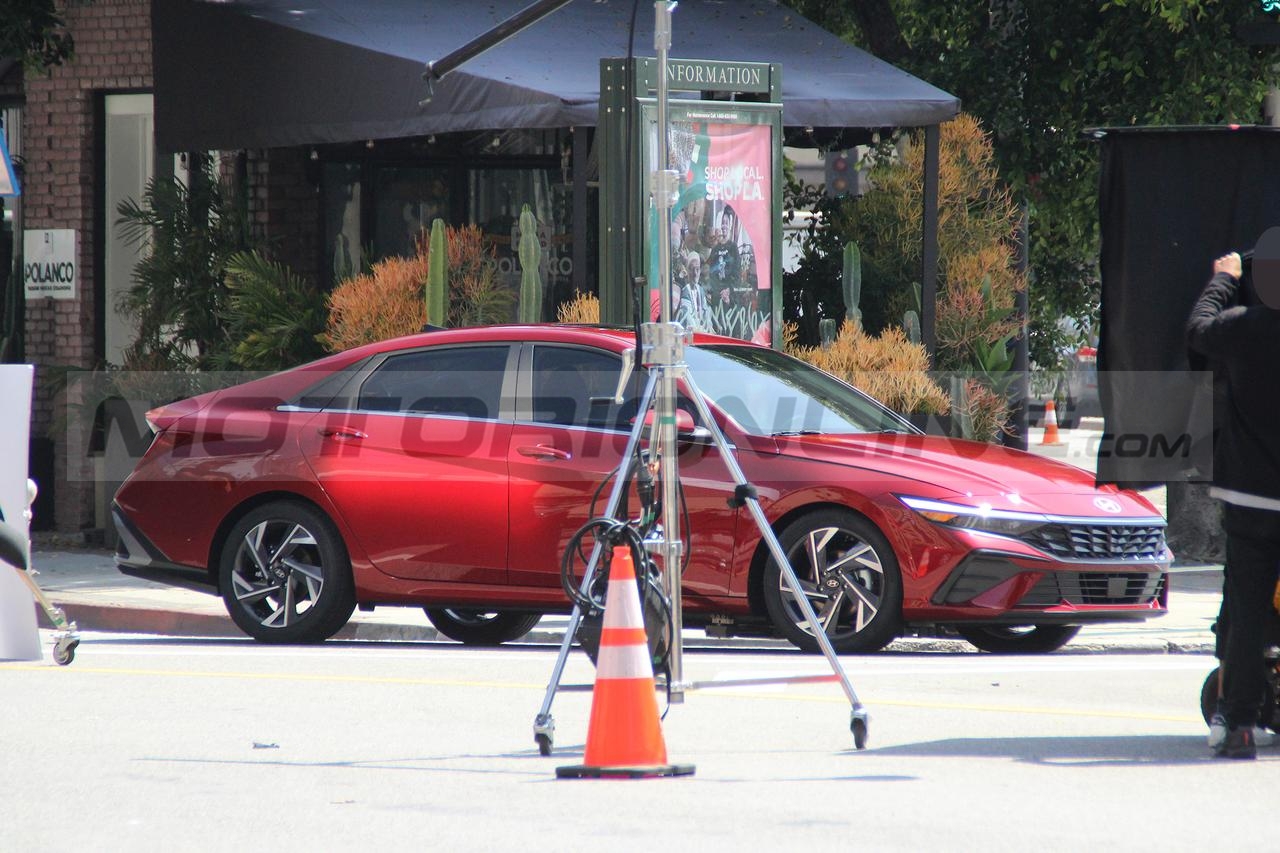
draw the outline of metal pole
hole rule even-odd
[[[427,63],[423,78],[429,81],[438,80],[467,61],[502,42],[565,5],[572,0],[538,0],[440,59]]]
[[[669,168],[668,61],[672,27],[671,14],[678,3],[658,0],[655,4],[655,29],[654,44],[657,57],[657,163],[653,176],[652,191],[656,211],[657,281],[659,289],[659,323],[656,329],[649,323],[649,341],[665,354],[658,358],[659,384],[657,393],[658,447],[661,481],[663,535],[661,545],[663,589],[670,601],[672,622],[677,628],[669,657],[669,702],[682,703],[684,698],[682,647],[679,626],[683,625],[681,590],[682,546],[680,537],[678,452],[676,422],[677,377],[674,368],[682,359],[682,346],[675,342],[683,339],[683,330],[671,319],[671,249],[670,214],[678,189],[678,175]]]
[[[1015,340],[1012,397],[1015,403],[1012,415],[1013,434],[1004,436],[1004,444],[1024,450],[1028,450],[1028,411],[1030,403],[1029,342],[1028,336],[1029,308],[1029,207],[1024,198],[1021,204],[1021,215],[1018,228],[1018,249],[1017,268],[1024,276],[1025,288],[1015,294],[1015,313],[1018,323],[1018,334]]]
[[[936,124],[925,127],[925,142],[923,188],[922,233],[921,326],[922,341],[931,359],[935,358],[937,349],[936,330],[936,311],[939,246],[938,241],[939,150],[940,146],[940,130]]]

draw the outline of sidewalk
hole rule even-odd
[[[119,572],[110,553],[97,550],[47,550],[35,547],[32,562],[38,573],[36,580],[49,598],[85,631],[221,638],[246,638],[228,616],[220,598],[213,593],[129,576]],[[1210,628],[1217,614],[1221,585],[1220,567],[1175,567],[1171,582],[1169,614],[1145,622],[1108,624],[1086,627],[1066,648],[1067,652],[1211,653],[1214,639]],[[370,641],[443,641],[419,608],[386,607],[370,612],[357,611],[337,638]],[[710,638],[691,628],[685,637],[686,648],[791,648],[785,641]],[[973,651],[972,647],[959,639],[903,638],[889,647],[897,651]],[[547,616],[522,643],[560,644],[567,622],[567,616]],[[42,614],[41,625],[49,627]]]

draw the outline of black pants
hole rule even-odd
[[[1227,565],[1225,576],[1224,595],[1229,605],[1229,620],[1222,668],[1224,696],[1223,711],[1230,727],[1257,725],[1265,686],[1264,651],[1277,619],[1273,601],[1280,561],[1280,513],[1227,504],[1224,515],[1224,527],[1227,534]]]

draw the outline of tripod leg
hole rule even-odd
[[[865,747],[868,732],[869,716],[855,693],[811,604],[803,592],[799,581],[755,496],[748,495],[746,505],[772,556],[777,563],[798,606],[812,630],[819,646],[840,683],[852,707],[851,729],[855,738],[855,745],[859,750]],[[684,376],[692,401],[697,408],[703,424],[709,431],[735,484],[739,486],[749,486],[731,447],[713,417],[690,372],[685,369]]]
[[[534,735],[541,755],[550,755],[554,737],[554,719],[551,714],[551,708],[564,671],[571,646],[583,616],[580,606],[575,604],[548,683],[542,704],[533,724]],[[656,372],[651,372],[638,405],[636,420],[625,447],[614,481],[606,507],[605,516],[615,519],[627,486],[627,474],[645,427],[645,416],[652,402],[657,378]],[[589,588],[603,550],[603,545],[598,541],[594,546],[584,573],[582,588]]]
[[[67,665],[73,660],[75,650],[80,640],[77,625],[66,618],[64,611],[51,602],[37,584],[30,570],[17,569],[18,573],[53,626],[59,633],[55,635],[55,643],[53,651],[53,658],[58,665]]]

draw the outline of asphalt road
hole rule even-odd
[[[498,850],[1077,850],[1096,847],[1136,850],[1267,849],[1278,748],[1252,763],[1209,760],[1196,696],[1212,660],[1202,655],[1059,655],[1021,658],[949,653],[891,653],[843,659],[849,677],[872,716],[870,749],[855,752],[848,729],[849,705],[836,684],[783,685],[698,691],[671,708],[662,726],[671,760],[697,765],[694,777],[633,782],[556,780],[554,767],[581,762],[591,694],[563,692],[556,699],[557,742],[552,757],[539,756],[530,732],[555,655],[547,646],[475,650],[452,644],[332,642],[320,647],[265,647],[254,643],[90,634],[73,664],[0,663],[6,722],[0,741],[6,791],[0,802],[4,851],[91,850],[399,849]],[[824,672],[823,660],[792,652],[687,653],[686,678],[693,681]],[[589,663],[575,652],[565,682],[590,683]]]

